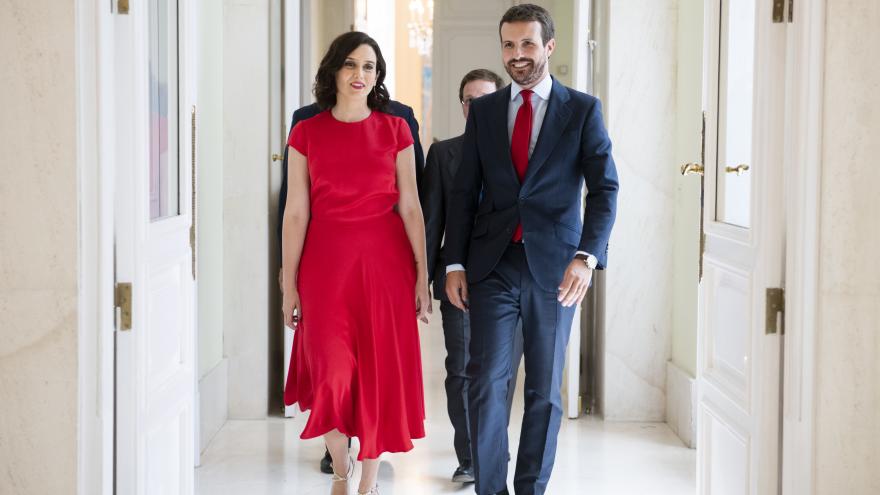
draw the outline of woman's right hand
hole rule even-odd
[[[298,292],[295,288],[284,292],[283,297],[283,303],[284,322],[286,326],[295,329],[302,320],[302,314],[300,306],[300,300]]]

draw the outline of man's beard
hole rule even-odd
[[[546,58],[541,59],[540,63],[535,63],[533,59],[522,58],[520,59],[512,60],[505,65],[505,69],[511,79],[521,86],[527,86],[536,82],[540,79],[544,72],[547,62]],[[513,63],[527,61],[531,65],[527,65],[525,69],[518,71],[512,67]]]

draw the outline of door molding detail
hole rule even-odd
[[[76,99],[77,150],[78,264],[77,353],[79,371],[77,375],[77,493],[108,495],[113,494],[113,409],[115,384],[113,379],[114,289],[113,271],[114,183],[112,165],[115,152],[115,139],[112,41],[114,36],[113,17],[110,5],[86,0],[77,0],[75,4]]]
[[[794,22],[788,26],[788,61],[785,93],[789,99],[786,111],[786,124],[784,172],[786,176],[786,312],[784,348],[782,433],[782,495],[813,494],[814,478],[813,439],[815,403],[815,353],[818,289],[821,166],[823,142],[822,126],[825,61],[825,0],[799,2],[794,12]]]

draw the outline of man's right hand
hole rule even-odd
[[[461,270],[447,272],[446,279],[445,289],[448,300],[456,307],[463,311],[468,312],[468,289],[465,271]]]

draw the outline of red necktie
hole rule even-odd
[[[524,180],[528,165],[531,136],[532,118],[533,114],[530,98],[533,92],[530,90],[523,90],[519,93],[522,97],[523,101],[517,113],[511,140],[511,157],[521,185]],[[515,243],[522,240],[522,226],[520,222],[517,226],[512,239]]]

